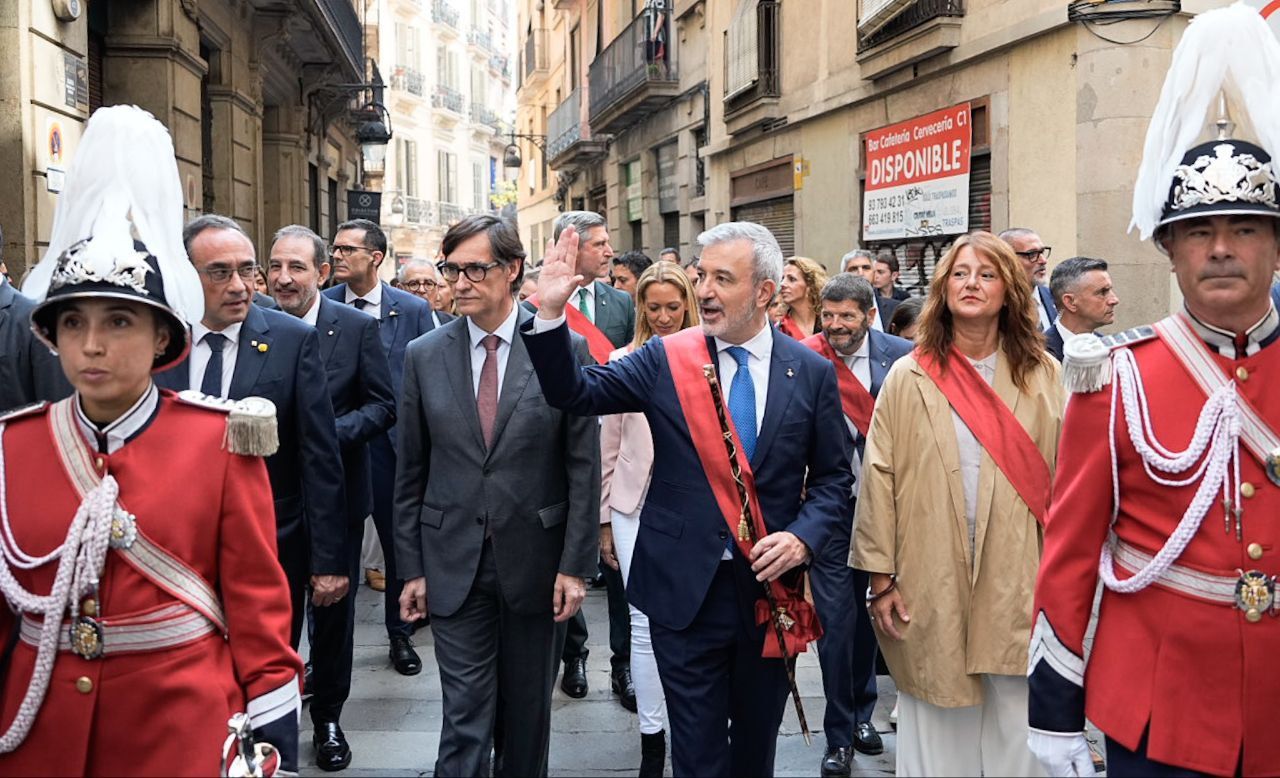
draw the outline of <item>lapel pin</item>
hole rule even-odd
[[[251,346],[255,348],[259,345],[257,340],[252,340],[251,342]]]
[[[389,317],[393,317],[398,315],[398,311],[394,309],[393,309],[389,311],[388,315]]]
[[[786,370],[786,375],[789,379],[790,378],[794,377],[794,371],[791,367]]]
[[[333,330],[329,330],[326,334],[330,336],[334,335],[334,331]]]
[[[269,347],[267,343],[263,342],[261,343],[257,343],[256,346],[257,350],[261,353],[266,353]]]

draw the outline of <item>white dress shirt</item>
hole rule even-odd
[[[975,551],[976,517],[979,492],[979,478],[983,449],[973,433],[957,413],[952,409],[953,423],[956,434],[961,476],[964,493],[965,514],[970,544],[970,562],[972,567]],[[990,385],[994,383],[998,351],[981,360],[968,360],[982,378]]]
[[[1042,298],[1041,287],[1033,284],[1033,297],[1036,304],[1039,328],[1042,332],[1050,326],[1051,322]]]
[[[593,323],[595,319],[596,306],[595,301],[595,282],[593,281],[574,290],[570,297],[568,303],[574,307],[582,310],[580,304],[580,290],[585,290],[590,310],[585,312]]]
[[[863,388],[870,392],[871,382],[869,347],[870,337],[866,336],[857,350],[852,355],[840,355],[844,363],[851,371]],[[855,477],[852,489],[852,495],[856,498],[859,492],[861,468],[861,459],[856,444],[852,452],[851,465]],[[847,416],[843,416],[852,438],[856,442],[861,433]]]
[[[748,370],[753,380],[756,410],[756,426],[758,435],[765,410],[768,390],[770,364],[773,342],[773,329],[767,322],[761,331],[743,344],[732,344],[717,338],[713,338],[717,352],[721,384],[724,389],[725,401],[728,402],[732,384],[738,369],[737,360],[726,350],[735,345],[739,345],[749,353]]]
[[[306,323],[313,328],[317,326],[318,318],[318,313],[321,303],[321,294],[317,293],[309,309],[301,318]]]
[[[513,304],[508,317],[490,334],[475,324],[471,317],[466,317],[470,343],[473,393],[478,396],[481,373],[486,357],[486,351],[481,340],[489,334],[498,335],[499,343],[496,354],[497,360],[497,371],[498,395],[500,399],[512,342],[515,336],[519,310],[519,305]]]
[[[117,419],[101,427],[88,419],[83,410],[77,393],[77,400],[74,404],[78,426],[92,448],[99,453],[113,454],[134,437],[142,431],[154,416],[158,407],[159,393],[155,385],[151,383],[136,403]]]
[[[204,341],[204,337],[212,331],[197,321],[192,327],[192,346],[188,360],[189,372],[188,388],[197,390],[201,388],[206,367],[212,355],[211,347]],[[242,325],[242,321],[230,325],[218,333],[227,338],[222,355],[222,378],[220,396],[227,398],[237,360],[239,335]]]
[[[357,295],[348,284],[345,290],[345,303],[355,308],[354,302],[358,299],[363,299],[368,303],[365,307],[356,309],[372,316],[376,319],[381,319],[382,283],[376,283],[371,291],[364,295]]]

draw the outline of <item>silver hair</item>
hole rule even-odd
[[[821,301],[838,302],[853,301],[857,304],[864,315],[868,315],[875,306],[875,295],[872,285],[863,277],[854,273],[842,272],[832,277],[821,290],[820,297]]]
[[[581,239],[585,239],[587,232],[596,227],[607,226],[606,220],[600,214],[589,211],[566,211],[556,218],[553,227],[552,241],[558,241],[561,234],[566,227],[573,226]]]
[[[282,227],[275,233],[272,239],[272,245],[286,238],[303,238],[311,241],[313,248],[313,264],[318,271],[323,263],[329,262],[329,257],[324,240],[316,233],[306,226],[295,224]]]
[[[396,277],[398,281],[403,283],[407,272],[411,269],[422,267],[429,268],[433,274],[438,276],[438,272],[435,263],[427,259],[418,257],[407,260],[397,271]]]
[[[841,270],[852,259],[860,257],[870,259],[874,259],[873,255],[870,251],[863,249],[855,249],[844,254],[841,260]]]
[[[997,237],[1008,244],[1012,239],[1028,237],[1039,237],[1038,233],[1032,229],[1024,227],[1011,227],[1000,232]]]
[[[697,237],[697,243],[704,251],[711,246],[722,243],[744,240],[751,243],[754,263],[753,282],[758,284],[765,280],[770,280],[780,284],[783,270],[783,255],[777,240],[769,230],[760,224],[742,221],[722,223],[703,232]]]

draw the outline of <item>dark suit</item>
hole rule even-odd
[[[1044,330],[1046,349],[1057,361],[1061,363],[1064,357],[1064,346],[1065,342],[1056,325],[1052,325]]]
[[[1035,291],[1043,305],[1050,325],[1057,319],[1058,313],[1050,289],[1047,285],[1039,284],[1035,284]]]
[[[511,343],[489,448],[483,444],[474,385],[468,319],[459,318],[409,344],[400,408],[395,518],[397,565],[405,580],[424,576],[443,694],[443,723],[435,775],[487,775],[498,695],[505,730],[501,775],[546,775],[555,664],[552,598],[557,573],[583,577],[593,576],[597,565],[600,480],[598,420],[571,415],[549,408],[520,337]],[[572,365],[591,361],[584,340],[576,337],[567,357]],[[520,309],[517,320],[527,322],[533,315]]]
[[[825,633],[817,643],[826,703],[823,726],[828,748],[849,747],[856,724],[870,721],[878,696],[875,671],[877,644],[865,603],[869,574],[848,566],[852,524],[842,524],[833,534],[832,538],[816,556],[810,570],[813,600]],[[872,330],[868,334],[868,358],[871,382],[869,392],[876,397],[889,369],[895,361],[911,352],[914,344],[899,337]],[[855,447],[860,456],[865,446],[865,437],[860,433],[854,433]]]
[[[253,304],[266,309],[275,310],[279,310],[279,306],[275,302],[274,298],[259,292],[254,292],[252,299]]]
[[[628,294],[601,281],[595,281],[593,285],[594,289],[594,323],[616,348],[620,348],[631,342],[634,338],[635,318],[634,302]]]
[[[388,635],[410,636],[413,627],[399,618],[399,598],[402,588],[395,562],[392,510],[396,464],[395,425],[386,432],[376,437],[369,445],[372,464],[373,520],[383,552],[385,568],[384,622]],[[398,401],[401,390],[406,349],[409,342],[435,327],[430,307],[423,299],[380,282],[382,287],[379,323],[379,336],[388,361],[393,396]],[[323,292],[327,297],[345,305],[347,284],[340,284]]]
[[[73,391],[64,374],[59,360],[30,330],[30,317],[36,303],[15,290],[7,280],[0,279],[0,413],[39,401],[55,402],[70,395]]]
[[[772,775],[777,733],[788,688],[783,662],[760,658],[766,631],[755,623],[754,606],[763,594],[746,561],[735,551],[732,561],[721,562],[729,533],[694,448],[677,396],[662,340],[654,338],[623,360],[578,369],[570,350],[567,326],[534,336],[528,327],[522,334],[550,404],[577,414],[645,413],[658,453],[641,518],[628,587],[629,601],[649,616],[654,649],[665,691],[671,727],[673,771],[676,775]],[[827,360],[774,329],[766,403],[752,462],[763,517],[770,532],[787,530],[816,552],[821,550],[838,527],[850,525],[851,439],[841,416],[835,373]]]
[[[292,643],[296,648],[300,640],[307,586],[311,575],[348,575],[348,565],[345,558],[346,524],[342,466],[332,404],[326,392],[316,391],[325,381],[316,330],[286,313],[251,306],[239,333],[236,362],[228,396],[233,399],[261,395],[276,405],[279,450],[266,460],[274,501],[279,559],[288,579],[293,606]],[[189,388],[189,367],[186,361],[154,377],[158,386],[179,391]]]
[[[395,422],[395,403],[387,361],[378,336],[378,320],[351,307],[321,296],[316,325],[321,358],[334,411],[344,474],[346,537],[343,552],[352,592],[334,605],[313,608],[312,664],[314,673],[314,696],[310,703],[313,723],[337,722],[350,691],[355,611],[355,588],[359,573],[359,560],[364,519],[374,510],[370,466],[369,443],[386,432]]]
[[[882,328],[887,331],[894,312],[901,301],[896,299],[890,298],[876,297],[875,301]]]

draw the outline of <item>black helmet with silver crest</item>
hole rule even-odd
[[[97,110],[88,122],[57,205],[50,244],[43,260],[33,271],[23,291],[39,303],[32,314],[32,329],[39,338],[56,351],[56,326],[59,310],[72,299],[113,298],[144,303],[170,333],[167,349],[154,359],[154,371],[177,365],[190,349],[188,323],[203,317],[203,295],[197,273],[188,260],[181,239],[183,197],[172,143],[168,131],[150,114],[135,106],[115,106]]]

